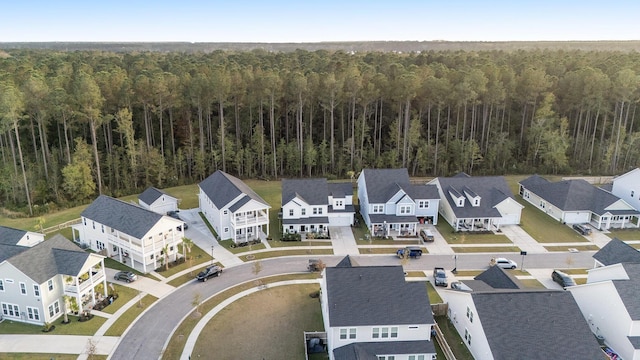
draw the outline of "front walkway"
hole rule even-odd
[[[532,237],[524,230],[518,225],[503,225],[501,228],[502,233],[508,237],[512,241],[514,245],[518,247],[523,251],[530,253],[543,253],[547,252],[544,246],[538,242]]]
[[[90,338],[96,347],[95,350],[95,355],[109,355],[114,348],[118,341],[119,337],[105,336],[98,337],[74,335],[0,335],[0,348],[3,353],[30,353],[67,354],[82,354],[87,352]]]

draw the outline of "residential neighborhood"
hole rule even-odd
[[[354,181],[335,181],[324,178],[297,178],[268,183],[244,180],[218,170],[199,184],[190,199],[166,189],[148,188],[132,202],[101,195],[80,212],[80,218],[68,228],[67,236],[0,226],[0,345],[12,339],[1,327],[15,322],[50,328],[49,339],[65,339],[55,331],[65,326],[62,319],[92,318],[97,327],[84,341],[96,341],[99,353],[123,360],[134,350],[143,358],[157,358],[168,352],[182,358],[201,353],[204,324],[221,316],[220,309],[207,310],[200,326],[176,350],[170,339],[183,316],[199,309],[184,301],[186,293],[214,298],[234,284],[257,282],[253,291],[269,291],[286,283],[273,277],[280,274],[315,275],[310,279],[293,281],[297,287],[307,283],[317,285],[318,327],[305,328],[305,356],[341,360],[361,359],[426,360],[445,358],[495,359],[552,357],[562,353],[573,359],[636,359],[633,309],[638,308],[635,279],[640,273],[638,211],[613,193],[608,183],[601,187],[576,179],[551,182],[537,175],[513,181],[500,176],[471,176],[463,173],[431,179],[411,179],[406,169],[364,169]],[[135,308],[144,295],[157,299],[132,324],[126,335],[108,335],[127,309]],[[578,284],[564,288],[550,274],[560,268]],[[448,281],[439,287],[432,275],[433,266],[444,269]],[[120,300],[112,295],[132,288],[141,296]],[[422,256],[397,256],[398,251],[409,248],[419,249]],[[576,222],[588,227],[593,233],[584,235],[569,227]],[[78,344],[70,351],[85,359],[86,347]],[[553,228],[553,238],[538,237],[543,227]],[[15,349],[20,352],[30,348],[26,335]],[[113,314],[102,307],[112,303],[123,308]],[[154,325],[154,313],[173,325]],[[41,350],[48,353],[57,346],[44,340]],[[418,233],[426,229],[434,239],[427,241]],[[568,200],[563,191],[584,199]],[[143,342],[133,341],[134,337],[153,337]],[[232,295],[233,301],[254,295]],[[179,207],[187,200],[197,207]],[[170,313],[162,310],[166,305],[176,309]],[[282,241],[293,233],[298,239]],[[513,196],[514,185],[520,197]]]

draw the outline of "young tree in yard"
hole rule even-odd
[[[189,268],[193,267],[192,266],[192,262],[191,251],[193,245],[193,241],[187,237],[183,237],[182,239],[183,249],[183,256],[186,258],[184,259],[189,261]],[[192,273],[192,272],[193,271],[189,272]],[[188,253],[188,258],[187,256]]]
[[[162,250],[163,252],[163,260],[166,272],[167,271],[169,270],[169,253],[168,255],[169,250],[169,246],[167,245],[165,245]]]
[[[195,310],[194,316],[199,316],[201,315],[200,311],[200,307],[202,300],[202,296],[200,293],[196,292],[197,293],[194,293],[192,300],[191,305],[194,306]]]
[[[260,273],[262,270],[262,265],[260,261],[258,260],[253,263],[252,272],[256,277],[256,281],[255,282],[258,287],[262,286],[262,284],[261,280],[257,278]]]
[[[29,214],[33,216],[33,211],[28,183],[26,173],[23,154],[20,141],[19,130],[19,120],[24,109],[23,94],[11,83],[6,82],[4,83],[0,83],[0,119],[7,121],[12,122],[16,140],[23,178],[27,203],[29,210]]]

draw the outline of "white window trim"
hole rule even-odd
[[[53,291],[55,288],[55,286],[52,279],[49,279],[47,283],[47,287],[49,291]]]
[[[39,309],[34,307],[27,306],[27,319],[29,320],[36,321],[40,321],[40,318]]]
[[[4,284],[4,280],[0,279],[0,292],[4,292],[5,290]]]
[[[22,282],[19,282],[20,294],[26,296],[27,294],[27,290],[26,283]]]
[[[35,284],[33,284],[34,296],[39,297],[40,295],[40,289],[39,285]]]

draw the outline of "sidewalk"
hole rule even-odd
[[[97,336],[99,337],[72,335],[0,335],[0,347],[3,353],[33,353],[66,354],[82,354],[87,352],[89,341],[91,338],[96,347],[96,355],[109,355],[117,343],[119,337]]]

